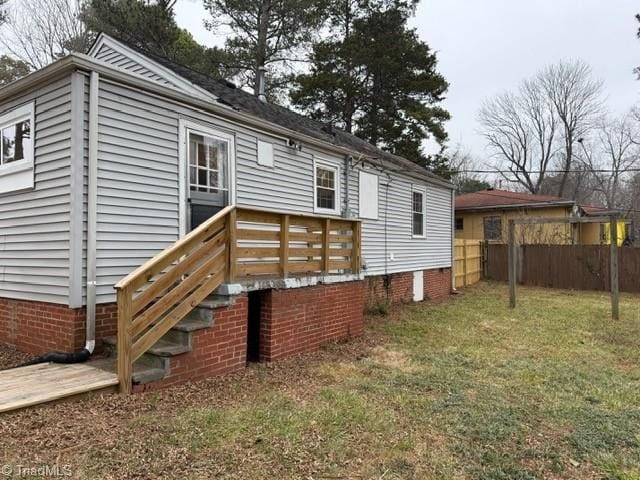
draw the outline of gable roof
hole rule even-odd
[[[574,205],[574,201],[555,196],[541,195],[536,195],[528,193],[494,189],[489,189],[473,193],[462,195],[455,198],[455,208],[462,211],[519,208],[538,208],[562,206],[563,207],[570,207]]]
[[[281,106],[262,101],[255,96],[235,86],[226,80],[212,78],[169,59],[126,42],[101,33],[89,51],[90,55],[97,50],[96,45],[108,38],[111,44],[119,44],[151,60],[160,66],[164,71],[169,70],[193,85],[211,94],[217,102],[238,111],[330,144],[351,150],[355,153],[381,162],[389,170],[396,172],[414,173],[448,187],[452,188],[451,183],[412,161],[385,151],[350,133],[312,119]]]

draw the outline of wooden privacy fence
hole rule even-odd
[[[117,367],[121,392],[131,392],[133,363],[144,354],[171,329],[223,283],[263,277],[285,278],[290,275],[324,275],[350,272],[356,274],[360,271],[361,226],[360,221],[328,218],[309,215],[295,215],[237,207],[227,207],[138,268],[116,284],[118,313],[117,350]]]
[[[607,291],[611,290],[610,259],[610,245],[522,245],[517,247],[517,266],[516,277],[519,284],[525,285],[564,289]],[[619,247],[619,290],[625,292],[640,293],[640,248],[628,247]],[[508,281],[508,245],[496,244],[487,244],[486,249],[486,258],[485,275],[489,280]]]
[[[483,242],[480,240],[473,240],[455,239],[455,275],[454,284],[455,288],[459,288],[473,285],[481,280],[482,272],[482,260]]]

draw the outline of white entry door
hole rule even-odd
[[[414,275],[413,282],[413,299],[415,302],[424,301],[424,279],[422,271],[416,271],[412,274]]]

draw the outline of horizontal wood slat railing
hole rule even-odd
[[[132,386],[133,363],[145,353],[170,330],[222,284],[247,279],[266,278],[286,278],[291,275],[303,275],[356,274],[360,272],[361,225],[359,221],[265,211],[241,207],[226,207],[203,224],[138,268],[116,284],[118,309],[117,366],[121,392],[130,393]]]
[[[237,243],[234,247],[235,273],[234,278],[254,278],[258,277],[285,278],[291,275],[322,275],[352,273],[356,274],[360,272],[361,225],[359,221],[266,211],[237,207]]]

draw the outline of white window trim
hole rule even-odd
[[[188,229],[188,202],[190,189],[189,184],[188,146],[189,134],[191,133],[223,139],[229,142],[228,189],[229,201],[230,205],[236,205],[236,164],[235,137],[233,134],[219,130],[209,126],[185,119],[179,119],[179,126],[179,216],[179,235],[181,239],[186,234]]]
[[[411,232],[412,238],[417,239],[426,239],[426,231],[427,215],[426,206],[427,191],[426,187],[416,185],[412,185],[411,194],[411,201],[410,205],[411,217]],[[413,206],[413,192],[417,192],[422,194],[422,204],[423,210],[422,214],[423,218],[423,230],[422,234],[418,235],[413,233],[413,213],[414,215]]]
[[[313,201],[314,213],[339,216],[341,212],[341,198],[340,185],[341,183],[340,170],[339,166],[330,162],[314,158],[313,169]],[[333,170],[335,173],[335,192],[336,196],[335,203],[335,209],[317,208],[317,168],[319,167],[329,170]]]
[[[30,158],[24,159],[0,166],[0,194],[4,194],[26,190],[34,188],[35,182],[34,175],[35,153],[35,104],[32,102],[10,110],[0,116],[0,131],[3,129],[21,121],[29,120],[32,134],[30,153]]]

